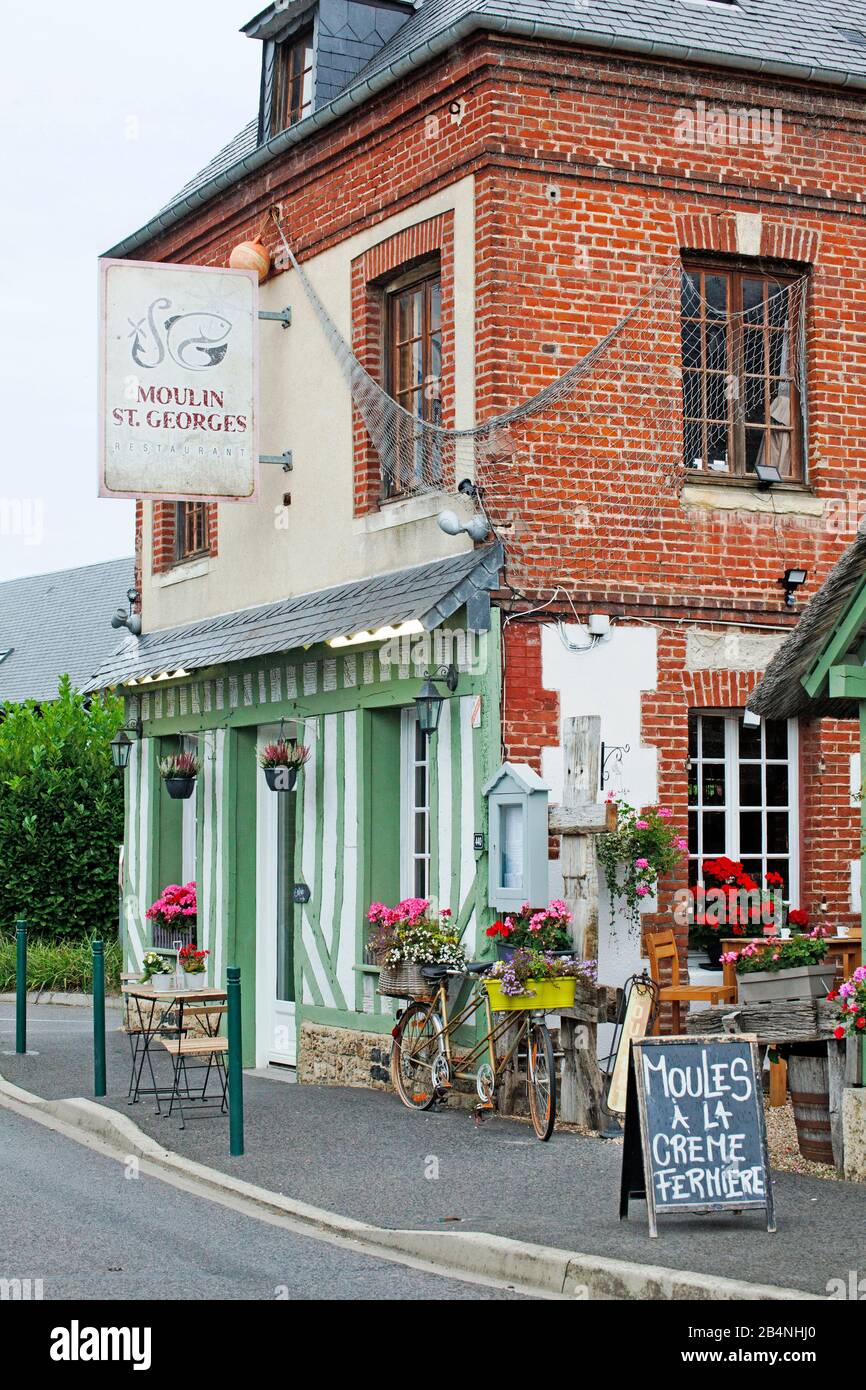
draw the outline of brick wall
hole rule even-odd
[[[652,621],[661,627],[659,690],[644,703],[644,737],[659,747],[660,795],[680,812],[684,808],[686,717],[689,706],[742,705],[755,676],[687,678],[682,671],[682,623],[745,620],[790,627],[777,578],[792,563],[809,569],[808,598],[836,560],[859,518],[866,474],[866,361],[860,307],[866,287],[866,225],[861,186],[866,126],[859,96],[805,84],[535,43],[480,38],[467,42],[257,172],[135,253],[141,257],[224,265],[235,243],[258,232],[270,204],[281,202],[286,233],[302,259],[392,215],[471,172],[476,178],[476,395],[479,420],[514,405],[556,378],[606,333],[684,250],[726,254],[745,249],[810,270],[808,341],[809,485],[825,507],[823,516],[683,508],[673,479],[661,485],[659,457],[648,458],[640,419],[628,420],[598,394],[588,405],[609,416],[609,428],[574,433],[574,413],[526,426],[515,458],[487,479],[491,509],[507,543],[509,583],[500,600],[510,612],[541,607],[552,616],[597,608],[621,619]],[[845,911],[848,860],[858,845],[846,784],[852,732],[830,721],[802,731],[804,898],[826,894],[830,912]],[[556,697],[541,687],[537,618],[507,625],[504,742],[508,754],[539,766],[541,749],[558,739]],[[762,108],[779,134],[779,150],[758,143],[684,144],[682,130],[701,102]],[[354,284],[359,347],[369,354],[377,334],[361,269]],[[676,300],[672,294],[656,325],[655,342],[666,341],[672,363],[679,357]],[[650,403],[676,420],[679,384],[675,377],[654,383]],[[361,448],[355,509],[372,506],[376,470]]]

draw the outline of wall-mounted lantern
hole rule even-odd
[[[113,765],[120,770],[125,770],[128,765],[133,744],[128,736],[128,732],[133,732],[138,740],[142,739],[143,731],[142,722],[139,718],[135,723],[122,727],[111,741],[110,746]]]
[[[454,664],[438,668],[433,672],[425,672],[424,683],[415,701],[419,730],[427,737],[434,735],[437,731],[444,698],[435,685],[434,680],[443,680],[449,692],[453,694],[456,690],[458,682],[458,673]]]
[[[489,841],[489,877],[488,898],[490,905],[499,909],[518,909],[526,902],[537,907],[545,904],[549,897],[548,836],[548,810],[549,788],[529,765],[504,763],[482,789],[488,803]]]

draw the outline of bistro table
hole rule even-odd
[[[151,1056],[151,1048],[155,1039],[160,1036],[181,1037],[207,1016],[208,1008],[224,1006],[227,1000],[227,991],[222,989],[176,989],[160,991],[139,984],[122,986],[122,992],[127,1002],[127,1019],[133,1033],[138,1035],[139,1043],[133,1048],[132,1071],[129,1089],[129,1104],[135,1104],[142,1095],[154,1095],[158,1113],[161,1114],[160,1099],[170,1099],[174,1087],[159,1087],[156,1082]],[[141,1083],[145,1064],[153,1086],[144,1088]],[[192,1018],[192,1022],[184,1022],[184,1010]]]

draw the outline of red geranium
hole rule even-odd
[[[796,926],[804,928],[809,924],[809,913],[804,909],[794,909],[789,911],[788,918],[790,924]]]
[[[493,938],[499,936],[506,938],[511,935],[513,929],[501,921],[495,921],[486,931],[486,936]]]

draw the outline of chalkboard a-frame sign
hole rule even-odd
[[[620,1207],[620,1219],[628,1217],[629,1198],[646,1199],[650,1236],[657,1236],[657,1215],[670,1212],[699,1213],[765,1210],[768,1232],[776,1230],[756,1040],[747,1036],[692,1036],[646,1038],[632,1041],[627,1092]]]

